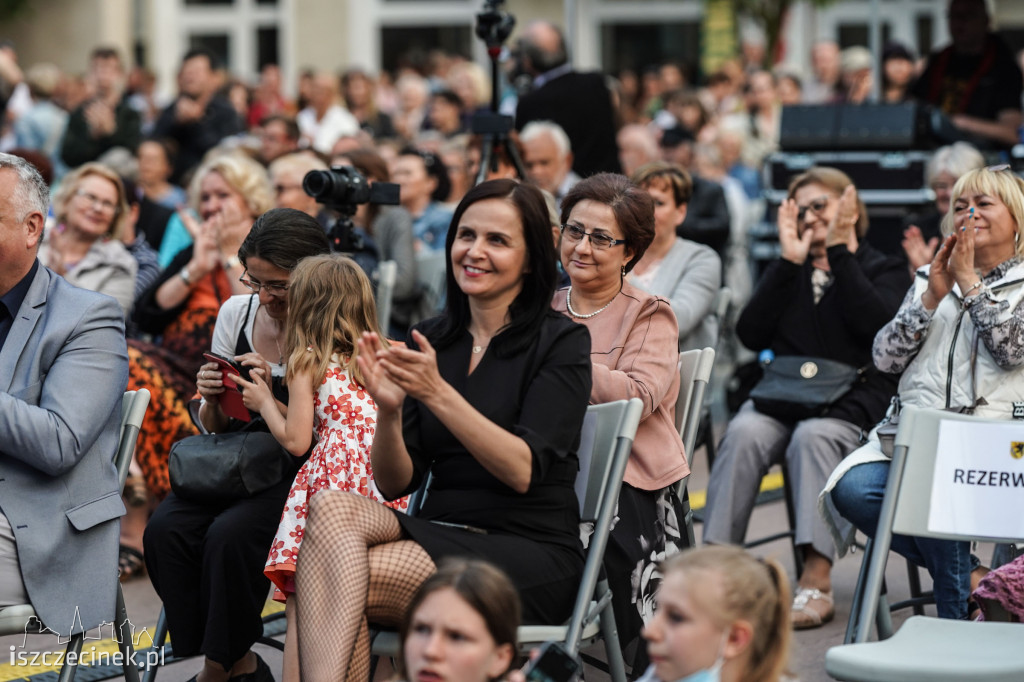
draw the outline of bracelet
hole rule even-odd
[[[983,286],[983,281],[979,280],[978,282],[963,292],[962,297],[967,298],[971,292],[978,288]]]

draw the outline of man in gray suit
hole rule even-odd
[[[115,299],[74,287],[38,262],[36,254],[47,212],[48,189],[37,171],[21,158],[0,153],[0,513],[0,606],[30,602],[45,625],[62,635],[89,629],[113,620],[117,580],[118,518],[125,513],[113,460],[119,436],[120,404],[127,383],[128,365],[122,313]]]

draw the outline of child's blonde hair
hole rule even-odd
[[[676,554],[662,563],[662,572],[664,576],[677,571],[686,574],[689,584],[699,591],[709,590],[708,579],[717,579],[721,587],[720,592],[700,601],[709,611],[708,616],[723,629],[740,620],[747,621],[754,631],[749,646],[749,668],[741,678],[747,682],[777,682],[788,664],[791,633],[790,611],[791,599],[788,578],[780,565],[773,560],[759,560],[738,546],[705,546]]]
[[[355,362],[358,354],[357,341],[364,331],[377,333],[386,347],[387,341],[379,326],[375,301],[370,281],[359,266],[348,257],[337,255],[321,255],[305,258],[299,262],[290,277],[287,346],[289,354],[285,379],[286,383],[299,372],[309,372],[314,378],[314,386],[318,385],[327,372],[333,355],[338,353],[342,365],[355,381],[362,385],[364,379]]]

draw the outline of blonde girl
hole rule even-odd
[[[706,546],[676,554],[664,562],[662,569],[664,576],[657,598],[657,608],[653,618],[643,631],[651,664],[639,682],[689,682],[721,680],[725,682],[778,682],[787,664],[791,634],[789,582],[782,568],[774,560],[761,561],[736,546]]]
[[[312,446],[314,429],[317,439],[308,461],[300,468],[287,499],[277,533],[269,553],[265,573],[276,584],[275,598],[291,605],[297,556],[304,532],[309,498],[323,489],[348,491],[385,503],[373,481],[369,458],[376,422],[376,405],[363,387],[363,377],[356,363],[358,352],[356,341],[365,332],[377,333],[382,339],[371,284],[361,269],[352,259],[337,255],[321,255],[302,260],[294,270],[289,284],[286,346],[287,366],[285,381],[290,394],[287,410],[275,400],[260,369],[251,370],[251,383],[239,379],[246,407],[261,414],[276,439],[294,456],[303,456]],[[286,638],[285,679],[298,678],[297,653],[294,635],[294,609],[288,608],[288,634]],[[403,499],[385,504],[403,510],[407,502]]]

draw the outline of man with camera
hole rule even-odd
[[[129,373],[122,309],[113,298],[76,288],[38,262],[36,255],[47,211],[48,189],[37,171],[22,158],[0,153],[0,509],[0,607],[30,602],[45,625],[63,636],[114,621],[119,530],[117,519],[125,513],[113,460],[119,437],[120,408]]]

